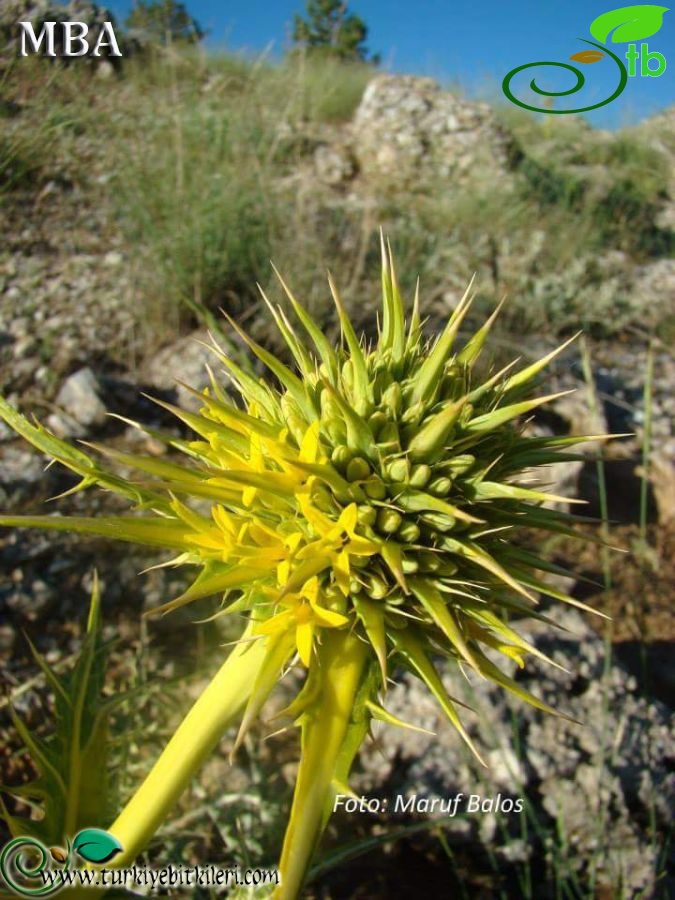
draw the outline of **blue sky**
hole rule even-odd
[[[535,2],[531,0],[386,0],[354,0],[348,8],[362,17],[369,27],[368,46],[382,57],[383,70],[429,75],[446,84],[457,84],[469,95],[489,99],[502,98],[500,84],[507,72],[524,63],[545,60],[567,62],[570,55],[588,47],[575,38],[590,38],[589,25],[596,16],[618,7],[620,3],[573,0],[566,2]],[[187,8],[209,33],[208,46],[257,55],[266,50],[279,57],[289,47],[292,15],[305,9],[304,0],[224,0],[187,0]],[[636,122],[675,102],[675,8],[665,14],[661,30],[646,41],[650,51],[657,50],[667,57],[667,69],[660,77],[631,77],[623,94],[610,104],[588,114],[589,122],[599,127],[615,127]],[[586,87],[572,98],[580,107],[598,102],[612,94],[617,82],[616,68],[607,57],[598,63],[579,67],[586,77]],[[572,86],[573,74],[550,69],[519,75],[522,80],[513,82],[515,96],[526,99],[530,77],[537,73],[537,83],[543,88],[560,90]],[[131,0],[111,0],[106,5],[122,20],[133,5]],[[611,43],[610,48],[622,58],[628,45]]]

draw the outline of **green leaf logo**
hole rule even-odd
[[[73,842],[73,848],[85,861],[96,863],[103,863],[108,861],[123,849],[118,840],[107,832],[96,828],[89,828],[81,831],[77,834]]]
[[[643,40],[657,33],[661,28],[664,14],[669,8],[652,5],[635,5],[620,8],[606,12],[595,19],[590,26],[590,32],[595,39],[605,43],[611,34],[612,43]]]

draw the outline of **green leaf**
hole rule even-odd
[[[309,400],[306,392],[304,383],[288,368],[269,352],[247,335],[232,318],[228,316],[228,321],[249,348],[275,376],[296,402],[309,422],[316,420],[316,413]]]
[[[364,626],[368,638],[374,650],[377,657],[382,677],[382,685],[386,690],[387,678],[387,654],[385,621],[383,612],[380,604],[366,599],[358,595],[354,595],[353,600],[357,614]]]
[[[655,34],[660,30],[663,20],[663,14],[669,9],[665,7],[652,5],[634,5],[620,8],[606,12],[595,19],[590,26],[590,32],[595,39],[605,43],[611,34],[612,43],[636,41],[643,40]]]
[[[354,376],[354,383],[353,398],[356,411],[362,416],[366,413],[372,400],[372,389],[368,380],[365,355],[354,330],[351,322],[345,310],[338,291],[329,272],[328,279],[329,285],[337,310],[342,332],[349,350]]]
[[[40,451],[49,456],[82,477],[82,481],[74,488],[65,492],[64,496],[96,483],[137,503],[159,507],[166,506],[166,500],[159,495],[148,491],[142,491],[132,483],[107,472],[98,466],[82,451],[57,438],[40,424],[34,425],[0,396],[0,417],[15,431]]]
[[[31,756],[39,776],[32,781],[16,787],[0,786],[0,790],[9,794],[23,797],[40,807],[41,819],[37,821],[19,816],[11,816],[0,799],[0,819],[4,819],[13,836],[28,835],[42,841],[48,846],[65,846],[66,841],[81,828],[102,824],[107,821],[114,805],[113,786],[110,776],[111,765],[107,718],[112,707],[102,699],[105,659],[101,636],[100,602],[97,578],[94,579],[86,633],[75,664],[69,672],[56,676],[45,661],[31,645],[32,652],[54,693],[55,706],[52,732],[45,737],[32,734],[10,706],[10,715],[17,733]],[[116,702],[127,698],[123,694]]]
[[[410,405],[419,402],[429,402],[434,397],[440,382],[444,366],[450,356],[456,335],[463,320],[470,308],[474,297],[472,291],[473,277],[462,298],[449,319],[444,330],[438,338],[431,351],[415,375],[411,394]]]
[[[182,549],[186,547],[185,536],[187,530],[185,524],[163,518],[103,517],[72,517],[50,515],[20,516],[0,516],[0,526],[21,528],[30,527],[95,535],[113,539],[160,547]]]
[[[346,403],[342,396],[326,381],[322,381],[323,386],[337,406],[346,424],[349,446],[357,450],[368,458],[373,458],[375,445],[373,435],[364,419]]]
[[[248,583],[264,578],[268,574],[269,568],[262,565],[254,566],[236,565],[208,562],[201,573],[189,588],[181,596],[145,612],[145,616],[163,615],[194,600],[242,587]]]
[[[78,832],[73,841],[73,848],[81,857],[89,862],[98,863],[105,863],[123,850],[122,846],[117,839],[106,831],[96,828],[88,828]]]
[[[472,668],[477,669],[477,665],[465,640],[458,622],[453,614],[448,608],[440,592],[427,579],[415,578],[410,581],[412,591],[436,624],[446,636],[458,654],[466,660]]]
[[[312,317],[296,299],[286,284],[276,267],[272,264],[275,273],[298,318],[312,341],[333,385],[337,385],[337,358],[333,347]]]
[[[437,672],[425,651],[425,643],[422,637],[415,634],[412,627],[392,634],[392,639],[396,649],[411,670],[425,683],[436,699],[451,723],[480,763],[486,765],[481,757],[458,716],[452,699],[447,692]]]

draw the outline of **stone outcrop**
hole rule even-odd
[[[395,178],[399,185],[433,174],[442,178],[459,177],[486,164],[491,171],[507,167],[513,143],[505,131],[498,126],[488,105],[463,100],[444,90],[433,79],[410,76],[379,75],[369,83],[353,120],[353,150],[362,171],[369,175]]]

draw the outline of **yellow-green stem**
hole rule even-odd
[[[285,835],[280,864],[281,884],[274,894],[275,900],[295,900],[302,885],[311,857],[324,825],[326,806],[330,801],[336,764],[349,726],[355,698],[368,654],[367,644],[349,632],[325,630],[314,662],[321,681],[320,691],[314,703],[303,715],[302,728],[302,751],[289,822]]]
[[[265,640],[246,641],[251,631],[251,625],[235,648],[184,719],[141,786],[109,829],[110,833],[118,839],[124,849],[113,861],[112,865],[121,866],[131,862],[146,845],[206,757],[212,752],[225,730],[242,710],[248,699],[265,654]]]

